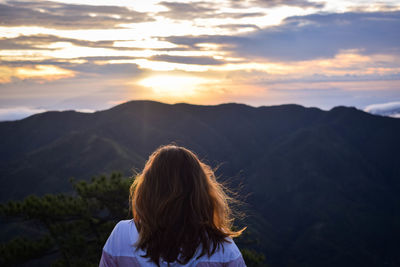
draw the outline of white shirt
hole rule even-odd
[[[133,220],[123,220],[116,225],[105,244],[99,266],[102,267],[127,266],[132,266],[136,267],[141,266],[158,266],[153,262],[149,261],[149,258],[141,257],[146,253],[142,250],[136,250],[135,243],[137,242],[139,235]],[[202,250],[198,249],[192,259],[184,265],[174,262],[169,264],[164,261],[160,261],[160,266],[169,266],[173,267],[177,266],[198,267],[217,267],[221,266],[232,267],[244,267],[246,266],[239,250],[233,240],[228,238],[229,242],[225,242],[216,249],[215,253],[209,257],[207,254],[197,259],[196,259]]]

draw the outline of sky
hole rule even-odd
[[[188,103],[206,105],[234,102],[257,106],[277,105],[291,103],[328,109],[338,105],[352,106],[371,112],[395,108],[400,113],[400,2],[396,0],[370,1],[341,0],[323,1],[291,0],[203,0],[197,1],[109,0],[62,0],[44,1],[36,0],[12,1],[0,0],[0,120],[12,120],[48,110],[75,110],[86,112],[105,109],[130,100],[153,100],[168,103]]]

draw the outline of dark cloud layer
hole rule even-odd
[[[294,6],[304,8],[312,7],[317,8],[321,8],[325,6],[324,2],[316,2],[305,0],[254,0],[256,1],[251,1],[261,6],[269,7],[284,6]]]
[[[255,29],[259,30],[260,29],[257,25],[251,24],[224,24],[216,26],[219,28],[224,28],[232,30],[245,29],[243,28],[251,29]]]
[[[323,2],[314,2],[306,0],[251,0],[247,1],[241,0],[231,0],[231,5],[234,7],[238,8],[246,6],[258,6],[270,8],[274,7],[283,6],[294,6],[303,8],[307,8],[311,7],[316,8],[320,8],[324,7],[325,3]]]
[[[161,55],[157,55],[152,57],[151,56],[150,60],[160,61],[178,63],[187,64],[208,65],[217,65],[224,64],[225,62],[218,60],[215,59],[211,57],[207,57],[197,56],[193,57],[185,56],[179,56]]]
[[[11,38],[0,38],[0,49],[5,50],[13,50],[17,49],[22,50],[56,50],[59,48],[48,48],[48,46],[54,43],[61,42],[65,42],[70,43],[76,46],[88,47],[97,48],[107,48],[117,50],[144,50],[144,48],[130,47],[125,47],[114,46],[114,43],[120,41],[127,41],[125,40],[110,40],[90,41],[71,38],[60,37],[55,35],[41,34],[34,35],[21,35],[17,37]]]
[[[99,65],[92,62],[88,62],[83,64],[74,64],[68,67],[68,69],[79,72],[79,76],[85,76],[88,74],[93,74],[98,77],[104,78],[105,76],[112,78],[129,77],[133,77],[138,75],[144,72],[144,71],[140,69],[136,64],[128,63],[106,64]],[[92,77],[94,76],[89,76]]]
[[[96,29],[121,28],[118,24],[143,22],[152,20],[147,14],[131,10],[125,7],[111,6],[103,6],[81,5],[59,3],[50,1],[10,1],[5,4],[0,4],[0,24],[4,26],[42,26],[47,28],[64,29]]]
[[[316,14],[304,16],[289,17],[281,25],[260,30],[245,35],[235,36],[205,36],[195,37],[189,36],[167,37],[166,40],[176,44],[185,45],[189,47],[196,48],[199,43],[212,43],[225,45],[236,55],[251,58],[264,58],[281,61],[294,61],[333,57],[342,50],[357,49],[360,53],[369,54],[381,53],[388,54],[400,54],[400,11],[394,12],[354,13]]]
[[[203,18],[201,19],[210,18],[233,18],[238,19],[246,17],[257,17],[264,16],[266,13],[258,12],[219,12],[219,7],[212,2],[195,2],[189,3],[175,2],[171,2],[163,1],[158,4],[168,8],[168,11],[162,11],[157,14],[171,19],[178,20],[191,20],[197,18]]]
[[[98,41],[94,42],[70,38],[65,38],[54,35],[40,34],[35,35],[31,35],[27,36],[23,35],[13,38],[0,38],[0,49],[5,50],[9,49],[30,50],[55,50],[45,47],[53,43],[60,42],[67,42],[79,46],[93,47],[108,48],[113,47],[114,41]]]
[[[104,48],[116,50],[127,51],[137,51],[149,49],[147,48],[130,46],[119,46],[113,45],[117,42],[134,41],[136,40],[107,40],[91,41],[71,38],[61,37],[56,35],[44,34],[35,34],[33,35],[22,35],[12,38],[0,37],[0,49],[3,50],[56,50],[62,48],[50,48],[49,45],[59,42],[66,42],[78,46],[96,48]],[[172,48],[152,48],[152,50],[163,51],[180,51],[189,50],[185,47],[174,47]]]
[[[86,63],[75,63],[69,59],[62,58],[58,58],[39,60],[0,60],[0,66],[16,67],[27,66],[50,65],[59,66],[65,68],[72,68],[77,65],[84,64],[89,64],[87,63],[94,64],[98,61],[108,61],[112,60],[116,61],[121,60],[129,60],[142,59],[145,57],[122,56],[90,56],[86,57],[77,57],[73,60],[82,60]],[[105,64],[100,64],[103,65]]]

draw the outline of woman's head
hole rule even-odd
[[[231,230],[231,211],[228,205],[229,198],[224,192],[222,187],[216,180],[212,169],[207,165],[201,162],[194,153],[185,148],[173,145],[159,147],[149,158],[141,174],[137,176],[131,188],[131,200],[134,219],[138,227],[139,237],[137,247],[146,251],[149,258],[157,264],[161,258],[169,262],[177,260],[182,263],[187,262],[194,254],[199,245],[203,246],[202,254],[212,254],[215,250],[227,237],[240,235],[241,231],[236,232]]]

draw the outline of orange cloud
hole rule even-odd
[[[33,79],[41,81],[52,81],[60,79],[74,77],[76,72],[70,70],[64,69],[57,66],[49,65],[38,65],[36,66],[10,67],[6,66],[0,66],[0,83],[7,83],[11,82],[13,78],[21,79],[22,80],[29,79]]]

